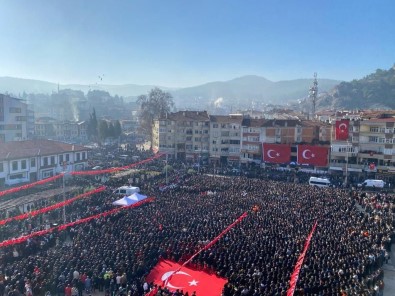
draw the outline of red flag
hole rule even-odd
[[[326,166],[328,162],[328,151],[329,151],[328,147],[317,146],[305,145],[298,145],[297,160],[298,164],[308,164],[318,166]]]
[[[264,143],[263,146],[263,161],[271,163],[288,163],[290,160],[291,151],[291,147],[289,145],[281,144],[270,144]]]
[[[370,171],[371,170],[375,170],[375,163],[370,163],[369,166]]]
[[[338,140],[348,140],[348,138],[349,120],[339,120],[341,121],[336,121],[336,132],[335,139]]]
[[[148,283],[152,282],[163,288],[165,285],[171,291],[181,290],[185,293],[187,291],[190,296],[195,290],[197,295],[208,295],[217,296],[221,295],[223,287],[227,282],[227,280],[207,273],[202,271],[196,271],[186,267],[182,267],[181,265],[169,260],[161,260],[150,272],[146,279]]]

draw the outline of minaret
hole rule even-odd
[[[312,116],[314,119],[315,115],[316,109],[316,104],[318,93],[318,87],[317,74],[315,71],[314,76],[313,84],[310,88],[309,93],[309,97],[312,101]]]

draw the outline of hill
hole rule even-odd
[[[265,104],[284,104],[302,98],[306,96],[312,83],[312,79],[300,79],[294,80],[273,82],[262,77],[249,75],[223,82],[212,82],[198,86],[180,89],[172,92],[177,107],[187,107],[210,106],[216,103],[219,97],[223,105],[237,107],[250,107],[252,102],[256,105]],[[328,79],[319,79],[320,90],[327,91],[333,88],[339,81]]]
[[[321,109],[357,109],[395,109],[395,65],[388,70],[377,69],[375,73],[370,74],[363,78],[358,80],[354,80],[350,82],[342,82],[338,85],[329,93],[321,98],[318,102],[318,107]]]
[[[253,103],[257,106],[261,104],[284,104],[302,98],[306,96],[313,79],[300,79],[294,80],[273,82],[262,77],[253,75],[249,75],[226,81],[222,81],[212,82],[192,87],[173,89],[163,87],[159,87],[168,91],[173,95],[177,108],[196,108],[203,109],[210,108],[220,98],[223,105],[243,108],[248,107]],[[46,94],[50,94],[58,90],[58,84],[44,81],[7,77],[0,77],[0,93],[9,93],[15,96],[19,96],[23,93]],[[88,85],[72,84],[74,85],[59,85],[59,89],[68,89],[79,90],[86,93],[90,90],[97,90],[108,91],[111,95],[115,95],[127,97],[135,97],[142,94],[146,94],[155,85],[138,85],[134,84],[116,85],[106,85],[102,84]],[[320,79],[319,82],[320,91],[328,91],[340,82],[339,81],[327,79]]]

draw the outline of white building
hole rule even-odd
[[[28,114],[27,104],[20,100],[6,95],[0,94],[0,142],[4,142],[25,140],[28,138],[27,127],[27,123],[28,117],[31,117],[31,114]]]
[[[0,188],[6,185],[14,185],[20,183],[32,182],[44,179],[55,175],[61,172],[65,171],[69,172],[83,170],[87,164],[87,153],[89,149],[82,146],[47,140],[31,140],[24,141],[0,143]]]

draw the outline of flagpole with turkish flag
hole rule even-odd
[[[223,287],[227,281],[226,279],[219,277],[214,274],[210,274],[203,271],[199,271],[186,267],[187,264],[200,253],[213,245],[237,224],[241,222],[247,216],[247,212],[245,212],[210,242],[199,250],[181,265],[175,262],[168,260],[160,260],[158,264],[151,270],[146,279],[146,281],[150,283],[152,282],[158,286],[163,286],[172,291],[181,290],[190,294],[195,292],[199,295],[221,295]],[[152,291],[145,295],[152,295]]]
[[[290,161],[291,152],[291,148],[289,145],[283,144],[275,144],[263,143],[262,149],[263,153],[263,161],[270,163],[289,163]]]

